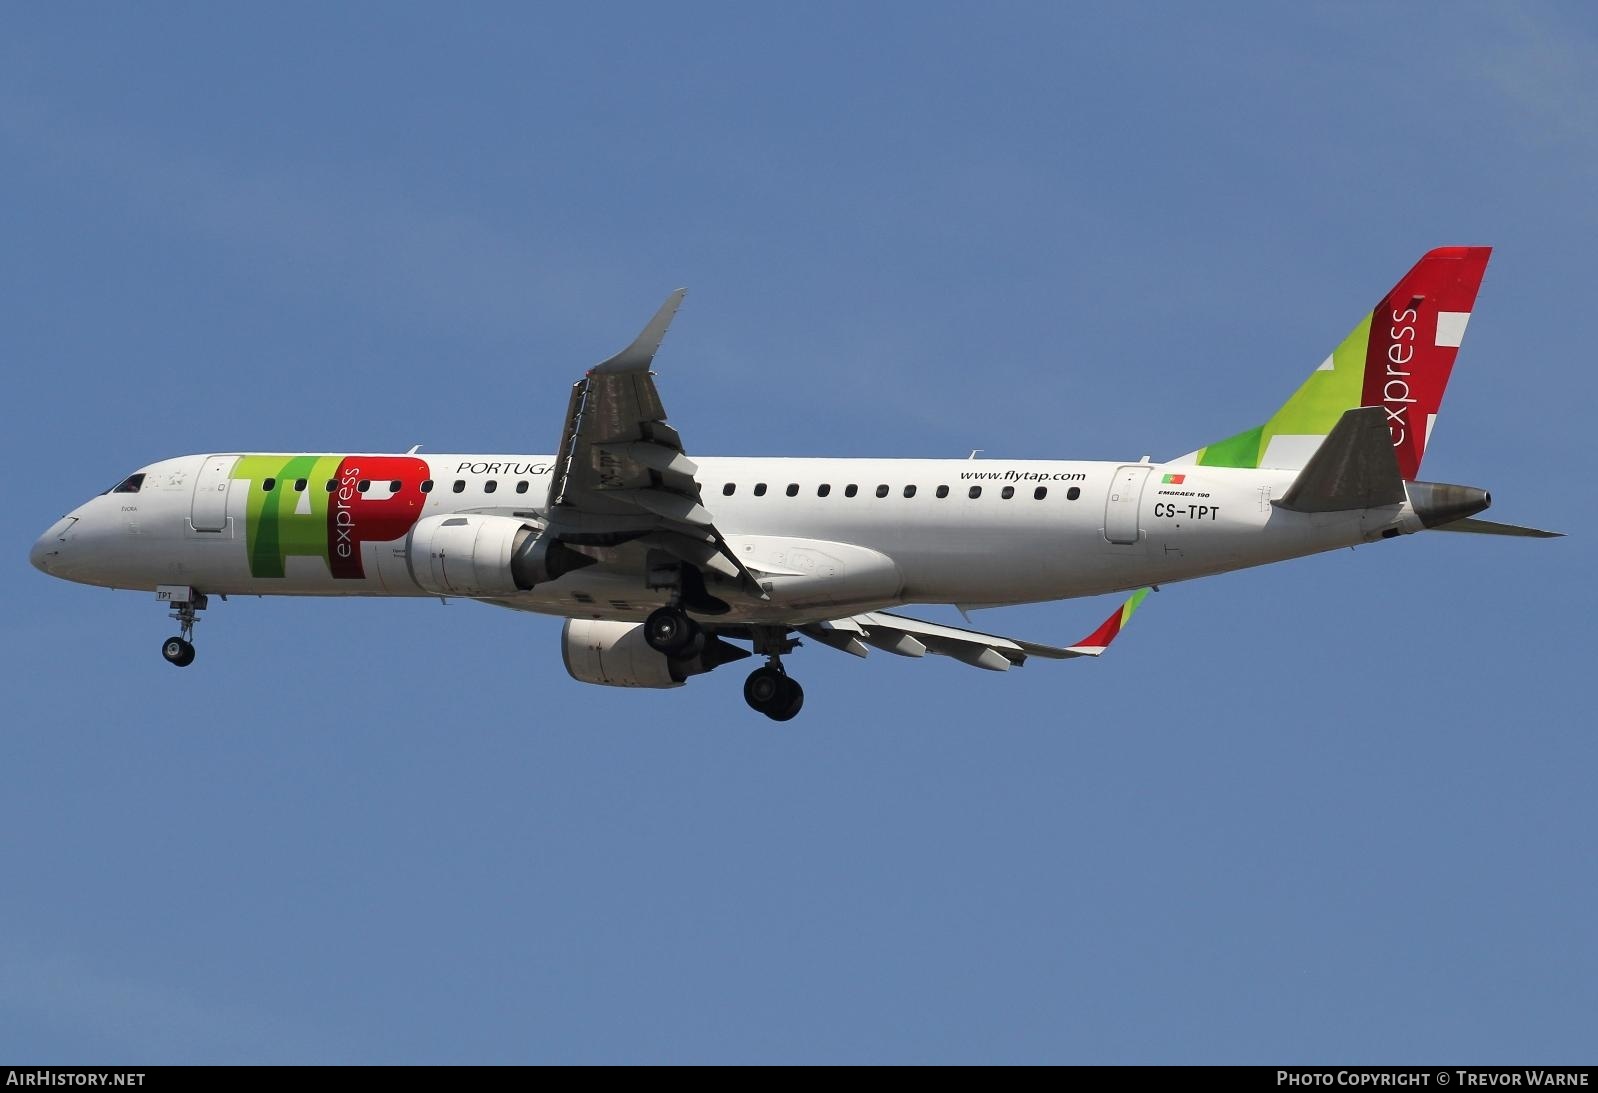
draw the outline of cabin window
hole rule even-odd
[[[401,480],[392,480],[390,483],[390,492],[396,494],[401,491],[403,484]]]
[[[858,485],[850,483],[845,489],[845,496],[851,498],[855,497],[858,492]]]
[[[519,480],[516,486],[516,492],[519,494],[524,494],[528,492],[529,486],[529,482],[526,480]]]
[[[764,496],[767,489],[766,483],[757,483],[753,489],[754,496]]]
[[[276,483],[276,479],[272,477],[268,477],[262,481],[262,488],[263,492],[271,492],[275,489]]]
[[[736,487],[734,483],[725,483],[722,489],[722,494],[725,496],[730,496],[734,495]]]
[[[143,482],[146,477],[144,473],[136,473],[128,477],[107,492],[112,493],[138,493],[142,487]]]
[[[1073,501],[1079,499],[1081,495],[1081,489],[1075,486],[1071,486],[1067,492],[1067,499]]]
[[[790,497],[798,496],[799,488],[798,484],[790,483],[786,489],[786,495]]]
[[[1035,488],[1033,496],[1035,500],[1043,500],[1047,495],[1047,488],[1040,486]]]
[[[971,486],[968,492],[969,498],[973,499],[980,498],[983,489],[979,486]]]
[[[886,484],[880,484],[876,489],[876,496],[879,498],[885,498],[889,492],[889,486]]]
[[[494,493],[497,489],[497,480],[487,480],[484,486],[484,492],[489,494]]]
[[[830,484],[820,484],[817,488],[817,496],[823,498],[829,496],[831,489]]]
[[[369,491],[371,484],[370,480],[359,480],[357,484],[358,491],[363,494]]]
[[[304,493],[308,484],[308,480],[304,478],[300,478],[295,480],[293,488],[296,493]]]
[[[335,489],[335,481],[332,479],[327,479],[325,487],[327,493],[333,493]]]
[[[946,485],[939,485],[935,492],[935,496],[940,499],[945,498],[949,495],[949,487]]]
[[[421,482],[421,491],[425,494],[429,493],[432,491],[434,484],[433,480],[428,479]]]
[[[904,487],[903,494],[904,498],[913,498],[916,494],[918,488],[914,485],[908,485]]]
[[[452,488],[454,493],[458,494],[464,492],[465,486],[464,480],[456,479]]]
[[[1002,499],[1013,499],[1015,492],[1014,486],[1004,486],[1001,492]]]

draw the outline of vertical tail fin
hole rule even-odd
[[[1359,407],[1382,407],[1402,478],[1416,478],[1490,254],[1490,247],[1443,247],[1428,252],[1373,309],[1267,422],[1171,462],[1207,466],[1301,469],[1347,410]]]

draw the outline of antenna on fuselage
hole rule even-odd
[[[422,445],[419,443],[412,446],[405,454],[408,455],[414,455],[418,453]]]
[[[977,448],[979,449],[972,449],[968,456],[968,460],[975,460],[980,453],[984,451],[984,449]]]

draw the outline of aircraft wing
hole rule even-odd
[[[702,502],[697,465],[686,455],[678,432],[669,425],[649,366],[686,292],[682,288],[671,294],[631,346],[593,368],[573,386],[551,482],[548,516],[552,531],[573,545],[606,545],[641,539],[695,565],[706,566],[740,579],[748,590],[765,599],[763,591],[729,548]]]
[[[929,654],[948,656],[973,666],[994,671],[1004,671],[1023,665],[1029,655],[1059,660],[1103,654],[1150,590],[1146,588],[1138,590],[1091,634],[1075,645],[1062,648],[924,621],[886,612],[872,612],[848,618],[804,626],[802,632],[826,645],[862,657],[868,655],[867,645],[902,656],[919,657]]]

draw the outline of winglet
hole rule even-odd
[[[647,371],[686,293],[686,288],[680,288],[669,296],[636,339],[625,349],[591,369],[594,373],[614,373],[636,371]]]
[[[1127,624],[1150,590],[1147,586],[1138,590],[1126,601],[1090,635],[1068,649],[1070,653],[1081,656],[1099,656],[1105,651]]]

